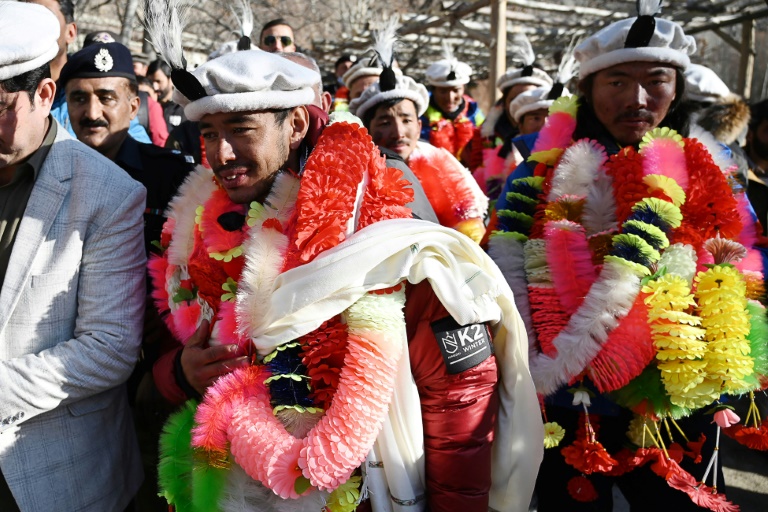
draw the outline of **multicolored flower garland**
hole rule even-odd
[[[501,230],[493,235],[488,250],[501,267],[518,299],[532,340],[531,369],[540,394],[548,395],[567,383],[587,378],[601,392],[612,392],[616,401],[650,418],[679,418],[711,403],[725,393],[742,393],[755,388],[768,371],[761,358],[766,344],[765,330],[754,330],[755,317],[764,324],[765,309],[750,300],[757,297],[754,279],[762,270],[749,247],[754,240],[743,196],[735,199],[722,173],[701,144],[667,129],[657,129],[646,135],[638,151],[628,147],[608,159],[595,141],[571,141],[576,115],[576,98],[557,101],[530,157],[538,164],[532,177],[515,180],[507,197],[510,208],[498,212]],[[587,446],[597,446],[594,437],[576,436],[585,445],[562,448],[575,460],[589,461]],[[639,465],[619,458],[618,466],[587,465],[580,469],[585,473],[625,471]],[[579,499],[594,496],[581,481],[570,483]],[[656,434],[652,438],[667,460],[670,455]],[[555,446],[554,425],[549,446]]]
[[[298,498],[313,488],[329,492],[327,510],[352,510],[357,503],[359,478],[352,476],[375,442],[391,396],[396,362],[401,356],[402,343],[396,342],[404,331],[404,286],[365,295],[344,313],[343,319],[333,319],[295,343],[280,346],[259,365],[232,372],[210,388],[196,412],[192,443],[213,468],[227,468],[229,453],[246,472],[282,498]],[[181,277],[191,268],[204,268],[186,280],[191,298],[200,306],[185,317],[195,326],[207,311],[218,319],[214,330],[222,341],[245,344],[255,319],[246,317],[260,306],[231,302],[236,295],[263,301],[250,292],[267,290],[280,272],[304,263],[343,240],[349,234],[381,219],[410,217],[410,210],[403,206],[414,197],[400,171],[387,168],[365,129],[348,123],[334,123],[325,129],[303,172],[301,184],[291,175],[280,176],[264,206],[254,203],[242,214],[241,237],[217,237],[215,247],[210,237],[232,211],[243,211],[238,206],[218,198],[216,188],[195,213],[195,224],[177,222],[178,214],[189,214],[192,208],[178,204],[169,228],[173,233],[166,257],[153,262],[153,275],[163,291],[156,297],[167,310],[174,302],[171,293],[183,286]],[[311,392],[298,402],[284,404],[276,398],[277,386],[291,394],[292,383]],[[225,276],[216,293],[201,293],[195,277],[217,275]],[[249,229],[250,249],[243,273],[243,250],[232,250],[235,243],[240,247]],[[306,375],[295,372],[297,356],[306,366]],[[241,275],[251,281],[240,291]],[[209,211],[219,223],[205,222]],[[171,430],[165,436],[178,438],[180,433]],[[186,186],[193,198],[203,198],[193,190]],[[215,503],[215,497],[193,501]],[[176,497],[177,505],[184,507],[185,499]],[[180,224],[193,233],[179,232]],[[171,255],[177,256],[176,264],[170,264]],[[176,422],[176,428],[184,428],[185,422]],[[177,459],[171,452],[163,457]],[[180,243],[188,252],[178,249]]]

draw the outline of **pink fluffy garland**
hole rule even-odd
[[[571,315],[577,311],[597,277],[596,271],[592,259],[584,228],[579,224],[567,220],[549,221],[544,228],[547,262],[554,287],[558,292],[558,297],[566,313]]]
[[[346,481],[367,456],[383,424],[393,392],[398,354],[386,353],[379,347],[384,340],[368,339],[360,335],[349,334],[349,350],[332,405],[304,439],[298,439],[290,434],[272,412],[268,391],[262,382],[269,374],[260,366],[252,366],[238,370],[220,379],[209,389],[195,416],[196,426],[193,430],[192,445],[203,450],[215,458],[226,452],[228,442],[235,461],[253,478],[261,482],[284,499],[300,497],[295,488],[296,479],[303,476],[317,489],[332,491]]]
[[[576,127],[576,118],[567,112],[562,111],[560,112],[554,112],[549,115],[546,122],[546,129],[542,129],[534,145],[532,153],[551,150],[557,148],[566,148],[572,143],[572,136]]]

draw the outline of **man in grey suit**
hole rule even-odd
[[[38,5],[0,1],[0,142],[0,374],[0,510],[116,511],[121,512],[128,506],[143,476],[124,385],[137,359],[141,338],[145,295],[143,233],[144,188],[107,159],[72,138],[49,114],[56,88],[50,77],[49,62],[57,54],[58,22],[48,10]]]

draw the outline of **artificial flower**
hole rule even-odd
[[[701,507],[706,508],[715,512],[739,512],[739,507],[726,500],[725,495],[716,492],[716,490],[696,480],[692,475],[678,466],[674,470],[670,472],[667,478],[667,482],[670,487],[686,493],[691,499],[695,503]]]
[[[696,254],[693,246],[676,243],[667,247],[658,263],[659,267],[665,267],[668,274],[675,274],[687,280],[689,287],[696,273]]]
[[[656,250],[664,249],[669,245],[669,241],[665,233],[655,225],[636,220],[631,220],[624,223],[622,227],[623,233],[636,235],[642,238]]]
[[[357,476],[353,476],[331,493],[326,504],[326,508],[328,512],[351,512],[357,509],[360,492],[361,477]]]
[[[643,177],[643,181],[648,187],[649,192],[661,191],[675,206],[680,206],[685,203],[685,192],[675,180],[667,176],[656,174],[651,174]]]
[[[651,419],[647,417],[635,414],[629,424],[627,434],[626,432],[627,437],[633,444],[642,448],[647,448],[653,445],[653,440],[652,436],[649,432],[650,427],[654,425],[655,422]]]
[[[579,502],[590,502],[594,501],[599,497],[594,486],[584,475],[570,478],[567,484],[567,488],[570,495],[573,499]]]
[[[659,252],[641,237],[634,234],[623,233],[613,236],[613,248],[611,252],[614,255],[625,259],[648,267],[659,260],[660,256]]]
[[[550,115],[560,112],[566,113],[570,116],[575,118],[578,110],[578,95],[564,95],[555,100],[549,108]]]
[[[720,409],[714,413],[714,418],[712,422],[717,424],[721,428],[727,428],[738,423],[741,419],[731,408],[726,406]]]
[[[642,141],[639,146],[641,150],[654,141],[660,139],[668,139],[674,141],[681,148],[685,148],[685,143],[682,136],[676,131],[667,127],[657,127],[643,135]]]
[[[544,424],[544,448],[552,448],[557,446],[563,439],[565,434],[565,430],[558,424],[554,422],[548,422]]]
[[[596,441],[592,442],[586,440],[576,439],[572,445],[562,448],[561,452],[565,458],[566,463],[572,466],[582,473],[588,474],[609,472],[618,462],[610,456],[601,443]]]
[[[739,425],[734,425],[723,431],[728,435],[743,445],[753,449],[764,451],[768,451],[768,421],[763,421],[759,427],[750,427]]]
[[[584,199],[573,196],[564,196],[555,201],[550,202],[545,209],[545,215],[546,219],[555,221],[560,220],[567,220],[575,222],[580,222],[584,207]]]
[[[588,407],[591,405],[590,396],[589,392],[585,389],[578,389],[573,392],[573,396],[572,405],[577,406],[582,404]]]
[[[692,459],[694,463],[699,463],[702,459],[701,453],[703,446],[706,441],[706,436],[702,433],[699,437],[697,441],[693,441],[689,440],[686,443],[687,451],[683,452]]]
[[[633,212],[641,212],[645,211],[655,213],[663,221],[672,228],[676,228],[680,227],[683,217],[679,208],[670,202],[656,198],[651,197],[649,198],[644,198],[637,203],[632,209]]]
[[[563,148],[553,148],[553,149],[534,152],[529,156],[528,161],[537,162],[544,164],[548,166],[553,166],[561,156],[563,152]]]
[[[713,256],[715,264],[732,263],[740,261],[747,256],[747,250],[742,244],[719,236],[706,240],[703,245],[706,250]]]

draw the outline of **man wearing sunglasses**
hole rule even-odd
[[[286,20],[279,18],[266,23],[262,29],[259,41],[259,47],[263,50],[269,52],[296,52],[296,48],[293,30]]]

